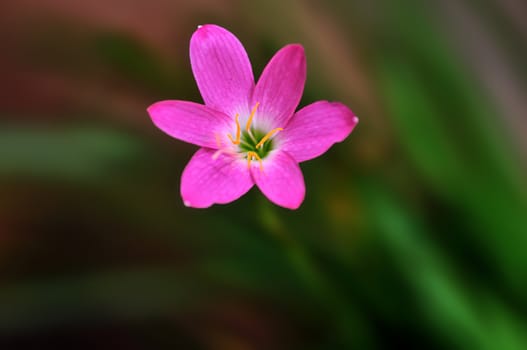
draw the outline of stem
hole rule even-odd
[[[356,334],[358,329],[364,330],[363,335],[366,340],[370,338],[366,333],[367,331],[354,316],[357,312],[352,304],[347,301],[345,296],[339,291],[337,286],[320,270],[310,253],[301,243],[289,234],[283,222],[278,216],[274,207],[265,202],[262,212],[262,221],[267,230],[281,245],[288,259],[296,270],[310,292],[312,297],[321,303],[325,305],[330,314],[334,314],[336,330],[341,340],[349,345],[354,344],[357,339],[352,338],[352,333]]]

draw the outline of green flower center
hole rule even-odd
[[[266,133],[251,127],[253,118],[259,105],[258,101],[251,111],[244,130],[242,130],[239,120],[239,114],[235,114],[235,127],[236,125],[235,135],[227,134],[227,136],[233,144],[238,146],[240,153],[245,153],[245,157],[248,162],[248,166],[250,169],[251,160],[257,160],[260,166],[260,170],[263,170],[263,166],[262,159],[266,157],[273,148],[273,142],[271,138],[275,133],[284,129],[282,128],[275,128]],[[219,140],[218,143],[220,145]]]
[[[241,133],[240,142],[238,146],[241,153],[255,152],[262,160],[273,150],[273,140],[269,139],[260,144],[260,142],[268,134],[256,129],[251,129],[250,132],[244,131]]]

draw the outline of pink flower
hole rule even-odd
[[[351,132],[359,120],[344,104],[318,100],[295,113],[303,91],[306,78],[306,62],[303,46],[296,44],[288,45],[277,52],[265,68],[259,80],[255,85],[251,64],[245,49],[236,37],[224,28],[214,25],[198,26],[190,41],[190,56],[193,73],[205,104],[175,100],[160,101],[150,106],[148,111],[155,125],[170,136],[201,147],[194,155],[184,170],[181,180],[181,195],[186,206],[201,208],[232,202],[242,196],[255,184],[272,203],[295,210],[302,204],[305,194],[304,179],[298,163],[320,156],[335,143],[343,141]]]

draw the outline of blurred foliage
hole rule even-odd
[[[384,348],[527,349],[527,212],[525,112],[506,91],[525,96],[524,66],[526,27],[516,14],[527,7],[518,1],[324,1],[303,0],[254,2],[200,0],[195,2],[147,1],[73,2],[50,0],[28,6],[25,1],[5,5],[0,21],[15,40],[3,40],[2,71],[5,82],[0,101],[0,321],[1,349],[65,348],[132,349],[313,349]],[[303,105],[321,99],[344,100],[362,120],[350,138],[318,159],[302,164],[307,188],[306,201],[297,212],[274,207],[255,189],[235,203],[199,211],[184,207],[179,197],[179,176],[195,148],[171,139],[154,128],[144,110],[151,102],[168,98],[201,101],[188,64],[188,40],[197,23],[220,23],[242,38],[258,74],[274,51],[291,41],[306,45],[309,73]],[[517,79],[490,86],[502,67],[509,69]],[[485,60],[476,49],[487,47],[503,61]],[[484,31],[494,35],[467,37],[468,33]]]

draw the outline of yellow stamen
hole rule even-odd
[[[250,168],[250,166],[252,155],[253,152],[249,151],[248,153],[247,151],[247,164],[249,170]]]
[[[216,144],[219,150],[221,147],[222,143],[220,137],[216,132],[214,135],[215,136]]]
[[[256,103],[252,110],[251,111],[249,118],[246,125],[246,131],[249,132],[252,121],[253,118],[260,103],[258,102],[256,102]]]
[[[263,171],[263,165],[262,160],[257,153],[253,151],[249,151],[248,153],[247,151],[248,168],[250,169],[250,167],[251,157],[253,160],[255,159],[259,161],[260,172],[261,171]]]
[[[260,148],[272,135],[279,131],[283,130],[283,128],[275,128],[268,132],[258,143],[255,147],[256,147],[256,149]]]
[[[239,116],[238,112],[235,116],[236,128],[236,137],[235,141],[230,134],[227,135],[231,142],[236,145],[240,143],[241,128],[240,125],[239,120]]]

